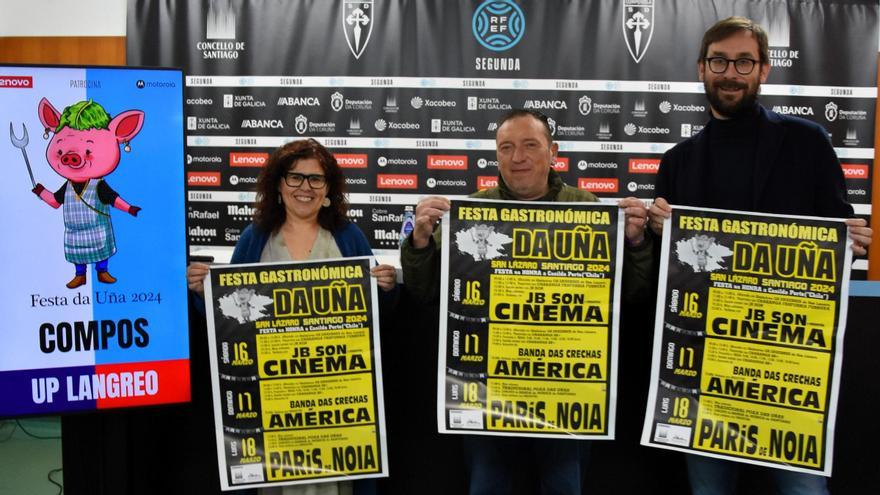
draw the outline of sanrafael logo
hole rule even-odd
[[[611,193],[617,193],[619,187],[617,178],[585,178],[579,178],[578,184],[578,188],[592,192]]]
[[[377,174],[377,188],[384,189],[416,189],[418,186],[417,175],[413,174]]]

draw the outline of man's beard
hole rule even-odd
[[[716,81],[714,86],[710,87],[709,82],[704,80],[704,88],[706,96],[712,108],[719,114],[727,118],[735,118],[751,112],[756,103],[758,95],[758,86],[750,91],[748,83],[739,83],[732,81]],[[745,89],[743,96],[737,101],[733,102],[720,98],[718,87],[719,85],[724,86],[733,86],[737,88]]]

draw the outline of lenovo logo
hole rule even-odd
[[[32,76],[0,76],[0,88],[19,88],[26,89],[33,88]]]
[[[187,185],[192,186],[203,186],[216,187],[221,185],[221,176],[220,172],[188,172],[187,177]]]
[[[477,176],[477,184],[478,190],[482,190],[487,189],[498,186],[498,180],[497,176]]]
[[[230,152],[230,167],[253,167],[258,168],[263,166],[266,162],[269,156],[269,153],[238,152]]]
[[[377,177],[377,188],[384,189],[415,189],[418,187],[417,180],[417,176],[413,174],[379,174]]]
[[[428,159],[427,168],[430,169],[455,170],[466,170],[468,166],[468,158],[464,155],[428,155]]]
[[[628,162],[629,173],[641,173],[654,174],[658,173],[660,163],[660,159],[635,158],[631,158]]]
[[[334,155],[340,168],[368,168],[368,158],[366,154],[334,154]]]
[[[560,157],[556,156],[556,161],[552,165],[553,169],[558,172],[567,172],[569,169],[569,157]]]
[[[593,192],[601,192],[614,193],[618,192],[618,178],[579,178],[578,183],[579,190],[581,189]]]
[[[844,175],[845,179],[869,179],[869,166],[864,164],[853,164],[843,163],[841,165]]]

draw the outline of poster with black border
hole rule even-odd
[[[642,438],[643,445],[806,473],[830,476],[852,253],[847,227],[842,219],[763,214],[673,206],[673,216],[664,223],[651,381]]]
[[[614,439],[618,326],[623,218],[615,204],[591,203],[526,202],[470,199],[451,201],[451,210],[442,218],[441,293],[438,372],[438,430],[447,433],[587,439]]]
[[[370,274],[371,257],[350,258],[290,263],[267,263],[213,266],[205,286],[215,423],[222,490],[348,480],[388,476],[388,465],[380,351],[377,286]]]

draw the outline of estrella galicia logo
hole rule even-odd
[[[515,46],[522,38],[526,28],[525,17],[520,7],[511,0],[486,0],[475,11],[472,20],[472,28],[474,36],[482,46],[493,51],[503,51]]]
[[[369,40],[374,22],[374,0],[344,0],[343,16],[342,20],[345,37],[352,54],[358,59],[364,51]]]
[[[304,115],[300,114],[295,119],[294,127],[296,131],[300,134],[305,134],[308,128],[308,120]]]
[[[833,102],[829,102],[825,107],[825,116],[828,121],[831,122],[835,121],[838,115],[838,106]]]
[[[591,112],[592,106],[592,102],[589,96],[583,95],[578,101],[578,109],[581,114],[585,116]]]
[[[332,109],[337,112],[343,108],[344,101],[343,96],[340,92],[336,92],[331,95],[331,100],[330,105]]]
[[[639,63],[644,56],[650,43],[654,27],[654,0],[624,0],[622,8],[623,33],[629,52],[636,63]]]

